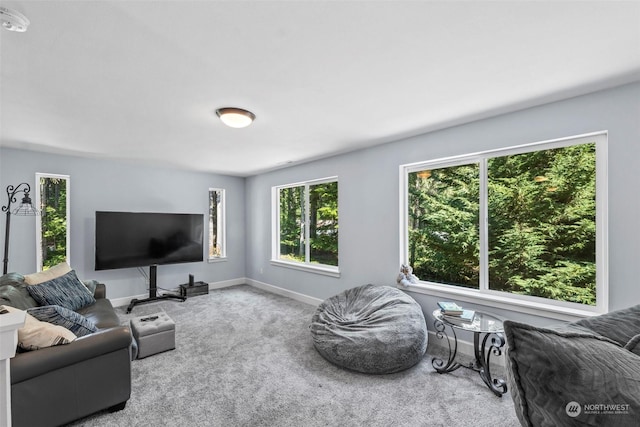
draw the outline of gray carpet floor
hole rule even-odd
[[[125,409],[115,413],[101,412],[76,422],[72,426],[310,426],[518,426],[510,394],[498,398],[486,387],[476,372],[462,368],[450,374],[437,374],[431,364],[432,355],[440,348],[431,345],[422,362],[407,371],[388,375],[369,375],[344,370],[323,359],[314,348],[308,328],[315,307],[245,285],[210,291],[208,295],[192,297],[183,303],[169,300],[135,307],[130,316],[120,307],[118,312],[124,323],[133,317],[164,311],[176,322],[176,349],[132,362],[132,393]]]

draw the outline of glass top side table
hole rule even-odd
[[[437,309],[432,313],[435,319],[434,323],[437,339],[447,339],[449,354],[446,361],[435,356],[432,360],[432,365],[438,373],[451,372],[461,367],[475,370],[493,393],[500,397],[507,392],[507,385],[505,380],[491,377],[490,364],[492,355],[497,356],[501,355],[506,341],[503,335],[503,322],[498,316],[476,310],[473,322],[459,324],[450,322],[443,316],[441,310]],[[456,361],[458,343],[456,329],[472,332],[474,336],[474,351],[475,361],[467,366]],[[446,332],[448,326],[453,338],[452,340]]]

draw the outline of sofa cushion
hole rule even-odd
[[[41,305],[59,305],[72,310],[76,311],[81,308],[89,305],[95,303],[95,299],[86,287],[78,278],[74,270],[72,270],[62,276],[36,285],[27,286],[27,290],[36,301]]]
[[[3,285],[10,284],[14,286],[18,284],[24,284],[24,276],[20,274],[15,272],[11,272],[0,276],[0,286]]]
[[[27,312],[39,320],[64,327],[72,332],[78,337],[87,335],[97,331],[98,330],[95,324],[82,315],[64,307],[57,305],[49,305],[47,306],[35,307],[27,310]]]
[[[24,280],[27,285],[34,285],[38,284],[57,278],[66,274],[71,270],[70,266],[65,262],[63,262],[43,271],[35,273],[25,275]]]
[[[562,425],[600,426],[604,425],[635,426],[637,422],[633,411],[640,406],[640,356],[620,346],[614,341],[598,334],[580,331],[544,329],[511,321],[504,321],[504,328],[508,346],[507,352],[510,387],[517,416],[523,426]],[[589,405],[622,405],[622,412],[614,414],[598,410]],[[575,410],[568,409],[572,404]]]
[[[55,325],[45,322],[40,321],[26,312],[25,322],[24,326],[18,330],[18,347],[24,350],[36,350],[42,348],[58,345],[67,344],[75,340],[76,336],[69,330],[61,326]],[[11,312],[22,311],[13,307],[7,306],[0,306],[0,314],[4,310]]]
[[[0,304],[9,305],[16,308],[24,310],[28,308],[37,306],[38,304],[31,296],[27,290],[24,280],[24,276],[17,273],[9,273],[0,277]]]

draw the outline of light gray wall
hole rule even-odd
[[[195,213],[202,213],[208,219],[208,188],[213,187],[226,188],[227,230],[227,261],[212,263],[205,262],[158,266],[158,286],[170,289],[176,288],[179,284],[187,282],[189,273],[194,274],[196,280],[216,282],[244,277],[245,265],[245,236],[244,217],[245,209],[244,178],[184,171],[117,161],[48,154],[0,147],[0,174],[1,202],[3,206],[7,203],[6,186],[27,182],[34,188],[36,172],[71,175],[71,225],[71,264],[81,279],[96,279],[108,284],[108,298],[116,298],[147,294],[147,285],[141,273],[135,268],[101,271],[94,271],[94,254],[95,210]],[[24,274],[34,272],[36,268],[35,245],[35,220],[28,217],[12,217],[10,244],[9,271],[16,271]],[[5,215],[1,215],[0,228],[3,237],[5,226]]]
[[[640,256],[640,195],[637,189],[640,183],[640,82],[617,88],[425,134],[420,136],[380,146],[243,179],[235,177],[180,171],[106,160],[88,159],[0,148],[0,184],[2,205],[6,204],[5,186],[26,181],[33,185],[36,171],[71,175],[71,230],[72,264],[82,278],[95,278],[109,283],[109,297],[114,298],[145,294],[146,288],[141,275],[134,269],[95,272],[93,266],[94,211],[99,210],[121,210],[198,212],[207,213],[207,191],[209,187],[227,188],[228,261],[220,263],[194,263],[159,267],[159,286],[172,288],[185,281],[188,273],[194,273],[197,280],[214,282],[245,277],[321,299],[352,287],[367,283],[394,284],[399,267],[399,165],[408,163],[604,130],[609,130],[609,262],[610,310],[640,303],[640,288],[637,284],[636,265]],[[271,265],[271,186],[335,175],[339,176],[340,230],[340,278],[333,278]],[[9,270],[24,272],[35,271],[35,226],[30,218],[13,218]],[[438,298],[412,293],[427,314],[432,311]],[[548,320],[518,313],[502,313],[509,318],[537,323]],[[4,219],[2,215],[0,233],[4,234]]]
[[[247,212],[247,277],[297,292],[322,299],[349,288],[367,283],[394,284],[399,268],[399,165],[409,163],[547,140],[604,130],[609,130],[609,263],[610,309],[622,308],[640,302],[640,290],[636,270],[640,255],[640,177],[640,82],[442,130],[352,153],[250,177],[246,182]],[[339,204],[340,226],[339,257],[341,278],[334,278],[270,265],[271,251],[271,187],[284,184],[334,175],[339,176]],[[422,305],[425,313],[431,313],[438,298],[411,293]],[[517,313],[503,313],[509,318],[537,323],[546,323],[544,319]]]

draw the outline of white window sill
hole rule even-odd
[[[425,282],[421,282],[407,287],[398,284],[399,289],[410,292],[414,292],[442,298],[488,306],[492,308],[506,310],[565,321],[572,321],[591,316],[602,314],[604,311],[598,311],[596,307],[582,306],[573,303],[571,307],[560,304],[556,304],[552,301],[547,302],[542,298],[536,298],[509,294],[502,292],[493,291],[481,292],[477,290]]]
[[[271,265],[299,270],[309,272],[311,273],[324,275],[332,277],[340,277],[339,267],[322,265],[318,264],[306,264],[286,261],[273,259],[270,261]]]
[[[228,261],[227,260],[227,257],[216,257],[214,258],[210,258],[206,261],[209,263],[224,262]]]

